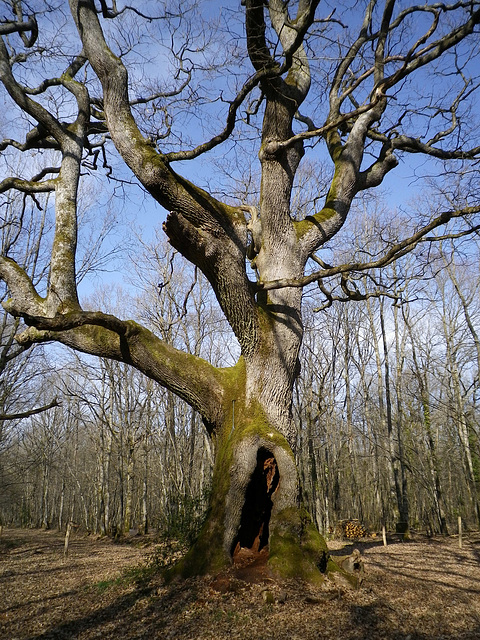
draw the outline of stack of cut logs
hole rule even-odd
[[[368,535],[366,528],[362,525],[358,519],[349,519],[347,520],[343,520],[338,522],[335,529],[335,536],[337,537],[351,539],[356,539],[364,537]]]

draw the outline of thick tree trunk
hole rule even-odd
[[[233,564],[236,556],[243,548],[255,553],[268,551],[268,567],[274,576],[302,578],[313,583],[320,583],[329,572],[343,572],[329,559],[327,547],[300,500],[298,476],[293,451],[285,436],[271,423],[259,402],[252,399],[246,404],[244,391],[247,385],[246,368],[242,358],[232,375],[231,396],[225,400],[230,408],[225,421],[216,434],[216,454],[210,503],[205,523],[196,542],[182,562],[172,570],[172,574],[185,576],[218,572]],[[353,586],[357,585],[356,575],[344,574]]]

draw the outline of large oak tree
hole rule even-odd
[[[228,63],[210,65],[209,103],[223,121],[216,134],[193,146],[168,146],[174,127],[168,105],[190,89],[199,68],[199,45],[189,41],[196,30],[185,30],[185,45],[175,48],[181,23],[195,6],[181,2],[179,11],[156,3],[151,9],[90,0],[70,0],[70,15],[48,3],[11,1],[11,11],[0,26],[0,77],[12,103],[24,113],[29,129],[1,142],[3,151],[36,152],[46,163],[32,177],[10,175],[0,182],[0,193],[15,189],[33,197],[40,192],[54,193],[56,221],[47,291],[41,296],[25,272],[8,254],[0,258],[0,273],[11,294],[4,308],[29,326],[16,337],[21,346],[54,340],[80,351],[129,363],[199,411],[216,449],[211,505],[200,537],[180,568],[185,574],[213,570],[227,565],[238,548],[268,549],[270,566],[279,573],[317,579],[326,566],[323,541],[303,509],[294,455],[296,435],[291,409],[293,384],[299,373],[299,353],[302,341],[302,290],[315,281],[326,300],[359,298],[378,293],[359,289],[354,275],[386,265],[431,237],[434,230],[456,220],[452,234],[475,232],[474,214],[480,211],[479,203],[451,197],[436,217],[413,224],[399,243],[384,243],[380,253],[363,262],[328,265],[318,252],[343,228],[356,196],[379,186],[400,162],[417,153],[433,159],[430,170],[439,173],[473,167],[480,153],[475,121],[480,3],[475,1],[423,4],[370,0],[333,9],[318,0],[245,0],[230,8],[233,16],[243,15],[243,35],[232,28],[231,37],[244,38],[244,45],[234,42],[232,57],[238,64],[237,75],[227,75]],[[140,185],[169,213],[163,228],[172,246],[205,274],[242,350],[236,366],[218,370],[206,361],[173,348],[138,323],[80,307],[76,281],[77,201],[82,172],[95,169],[103,156],[106,168],[109,140]],[[181,176],[174,164],[220,154],[232,142],[249,144],[253,135],[262,171],[258,202],[225,201]],[[132,16],[132,42],[144,30],[170,31],[177,69],[165,65],[157,71],[170,88],[138,99],[129,82],[130,46],[127,17]],[[319,173],[318,197],[308,216],[292,212],[292,189],[306,150],[315,150],[322,144],[332,168],[328,185]],[[41,31],[47,20],[65,31],[64,56],[50,56]],[[193,90],[184,103],[194,112],[201,100]],[[43,60],[41,83],[28,64]],[[339,296],[326,283],[337,276]],[[123,32],[119,36],[112,25],[123,19]],[[65,57],[68,62],[60,72],[53,67]],[[144,73],[156,73],[146,61]],[[137,57],[131,73],[139,71]],[[150,112],[151,135],[146,131]]]

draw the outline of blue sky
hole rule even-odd
[[[223,32],[218,38],[206,39],[206,51],[189,51],[184,60],[194,59],[198,63],[204,59],[221,66],[214,78],[207,70],[200,79],[200,87],[203,95],[201,107],[194,103],[182,105],[179,112],[181,132],[187,139],[181,148],[188,148],[188,138],[193,145],[202,142],[222,129],[229,100],[235,95],[236,88],[251,71],[248,61],[239,76],[226,72],[234,68],[233,63],[222,71],[221,46],[227,36],[235,43],[234,36],[240,36],[242,31],[241,14],[235,15],[240,3],[236,0],[219,3],[209,0],[204,4],[204,15],[211,21],[218,20]],[[92,207],[100,217],[108,204],[118,213],[118,223],[109,241],[112,248],[120,239],[132,246],[134,233],[142,228],[147,238],[153,236],[153,230],[164,222],[166,212],[138,187],[125,185],[122,192],[118,184],[100,177],[94,191]],[[218,169],[223,153],[227,154],[224,160],[236,169],[240,178],[250,172],[258,173],[260,168],[257,157],[258,145],[253,130],[244,127],[245,134],[253,138],[246,143],[247,150],[244,156],[239,156],[239,166],[235,167],[237,147],[228,143],[189,163],[184,162],[175,164],[174,168],[184,176],[205,187],[211,181],[217,185],[224,181]],[[431,163],[419,154],[400,157],[400,165],[387,176],[379,190],[390,208],[407,207],[424,192],[424,185],[418,177],[430,171]],[[172,68],[167,49],[170,43],[169,38],[163,36],[165,24],[161,21],[155,24],[157,48],[142,47],[131,59],[134,66],[130,68],[132,83],[139,89],[134,92],[143,95],[151,84],[152,90],[166,83]],[[67,12],[59,29],[59,24],[48,20],[48,37],[53,45],[65,42],[65,25],[72,25]],[[105,274],[92,280],[86,280],[81,289],[84,295],[101,280],[127,285],[126,277],[120,271]],[[315,113],[315,100],[325,103],[324,96],[319,95],[317,85],[313,85],[305,111]],[[353,19],[358,23],[361,16],[354,8],[344,11],[341,3],[334,3],[339,17]],[[422,89],[425,94],[432,90],[433,83],[424,73],[412,91]],[[118,38],[119,46],[127,46],[132,22],[127,18],[125,37]],[[313,156],[320,160],[327,158],[324,145],[320,142],[315,148]],[[141,3],[144,11],[158,12],[162,6],[156,2]],[[131,180],[132,176],[126,167],[118,163],[118,176]],[[327,1],[320,5],[320,13],[327,15],[331,8]],[[191,31],[197,40],[201,31],[200,24],[194,24]],[[207,98],[216,98],[221,87],[223,100],[209,103]],[[186,36],[178,26],[178,46]],[[478,106],[472,114],[472,123],[478,120]],[[71,51],[78,51],[72,32]],[[241,41],[237,50],[232,53],[242,58]],[[115,186],[119,197],[110,198]],[[144,71],[135,65],[147,62]],[[7,105],[6,113],[9,118],[11,107]],[[337,27],[336,33],[342,33],[344,29]],[[112,25],[106,21],[106,27],[109,31]],[[419,113],[420,118],[429,114]],[[418,93],[419,105],[422,95]],[[227,186],[225,192],[231,193]],[[321,117],[321,108],[317,115]]]

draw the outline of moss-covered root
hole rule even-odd
[[[345,556],[337,556],[334,561],[330,556],[328,560],[326,572],[328,578],[340,586],[344,586],[356,589],[359,588],[363,580],[364,572],[364,567],[360,552],[356,548],[352,554]]]
[[[336,561],[331,558],[325,541],[319,533],[305,510],[294,508],[287,508],[276,514],[271,523],[271,531],[269,543],[269,565],[273,572],[281,578],[290,578],[299,579],[314,585],[321,585],[326,578],[338,583],[355,588],[360,586],[363,567],[360,559],[356,562],[347,562],[346,558]]]

